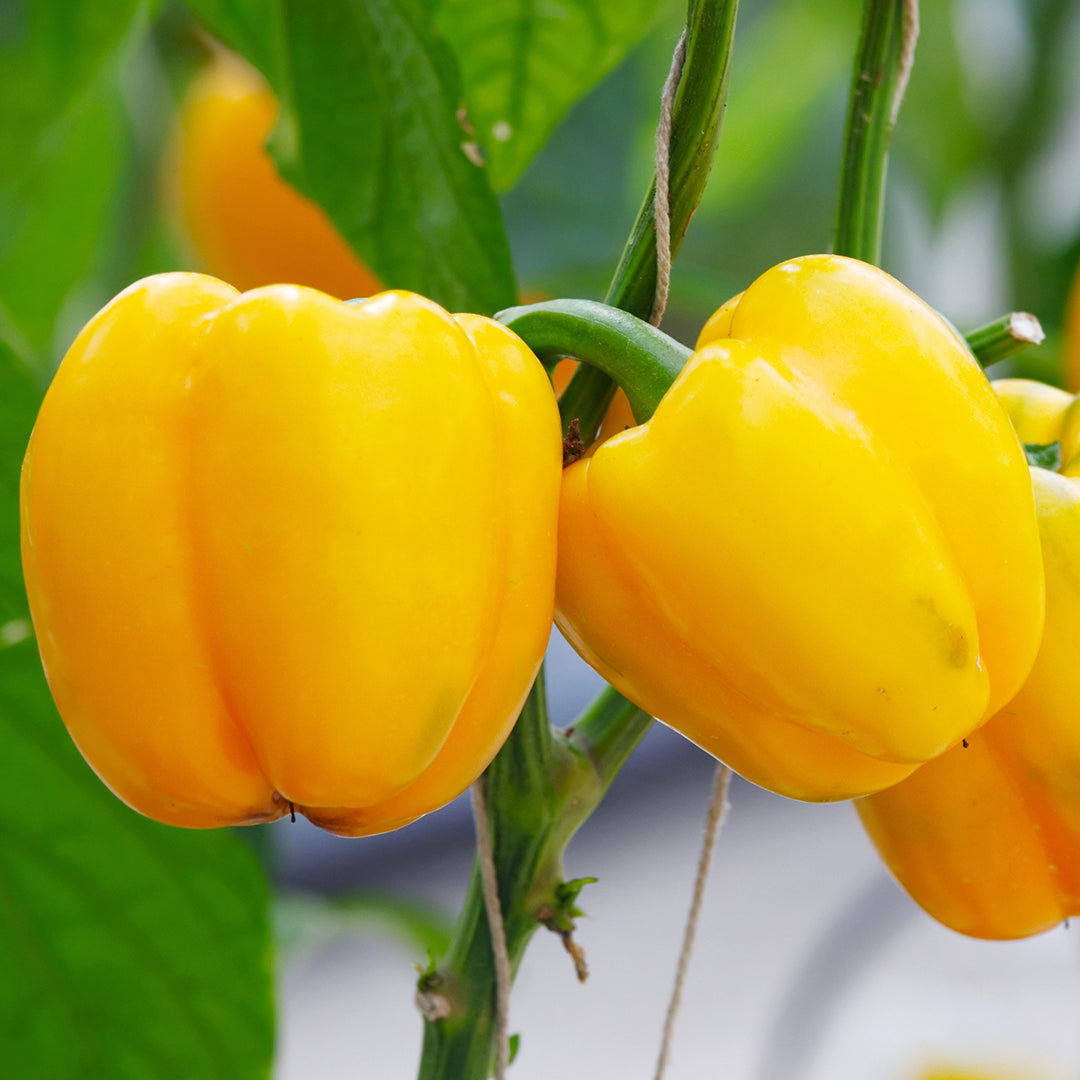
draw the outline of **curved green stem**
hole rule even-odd
[[[593,366],[620,385],[626,393],[636,420],[640,423],[648,419],[690,356],[691,351],[652,325],[625,311],[593,301],[572,299],[551,301],[511,308],[499,313],[496,318],[519,335],[548,368],[561,358],[568,356]]]
[[[688,7],[686,60],[673,110],[669,162],[669,193],[672,259],[678,251],[703,192],[712,165],[726,98],[738,0],[691,0]],[[606,303],[646,319],[652,310],[656,285],[656,242],[654,208],[655,179],[645,198],[605,298]],[[582,440],[589,444],[594,437],[614,390],[612,379],[597,369],[583,366],[574,376],[560,404],[565,428],[571,419],[578,418]]]
[[[900,69],[903,42],[904,0],[866,0],[849,104],[841,172],[840,195],[834,246],[835,253],[858,258],[876,265],[880,263],[882,223],[889,145],[893,124],[898,73]]]

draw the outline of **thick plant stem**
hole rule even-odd
[[[687,27],[687,55],[673,110],[669,162],[671,257],[676,256],[702,194],[710,171],[726,100],[732,44],[738,0],[689,0]],[[656,286],[656,238],[654,208],[655,179],[645,198],[605,298],[606,303],[647,320],[652,310]],[[574,418],[578,419],[582,438],[587,444],[594,438],[604,412],[615,390],[610,376],[584,364],[571,380],[560,402],[565,428]]]
[[[516,971],[532,934],[545,922],[554,926],[572,917],[572,903],[563,890],[562,854],[570,837],[596,807],[624,761],[650,726],[651,718],[611,691],[603,693],[568,734],[551,729],[548,722],[542,672],[512,734],[485,775],[487,805],[493,828],[494,855],[511,969]],[[490,934],[479,869],[475,867],[449,953],[439,968],[420,977],[419,996],[439,1007],[427,1008],[419,1080],[488,1080],[493,1064],[495,977]]]
[[[841,170],[840,193],[834,248],[837,254],[854,257],[876,265],[880,263],[882,223],[889,143],[896,112],[896,95],[904,48],[905,0],[866,0],[850,98]]]
[[[691,351],[652,325],[625,311],[592,301],[571,299],[550,301],[507,309],[495,317],[514,331],[549,368],[563,356],[570,356],[600,369],[623,388],[638,423],[648,419],[690,356]]]

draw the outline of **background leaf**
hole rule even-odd
[[[479,143],[462,127],[457,115],[461,102],[460,81],[453,53],[433,27],[429,9],[419,0],[287,0],[264,5],[262,18],[272,24],[280,17],[280,35],[269,46],[265,29],[256,38],[247,21],[250,0],[195,0],[190,5],[213,32],[221,32],[254,63],[260,63],[282,101],[282,111],[272,139],[273,151],[285,178],[324,207],[343,234],[388,287],[412,288],[452,309],[490,313],[517,301],[513,271],[499,208],[481,160]],[[273,49],[279,50],[279,60],[267,65],[266,56]]]
[[[38,145],[53,138],[51,129],[102,76],[106,79],[129,41],[144,28],[158,4],[140,0],[6,0],[0,7],[0,100],[3,104],[3,121],[0,125],[0,189],[18,178],[34,161]]]
[[[742,32],[734,58],[728,105],[721,134],[720,157],[703,198],[702,210],[730,209],[752,198],[763,186],[774,182],[805,150],[815,131],[815,116],[827,111],[831,101],[846,91],[850,77],[852,44],[858,31],[859,5],[851,0],[837,0],[826,8],[817,0],[785,0],[766,9]]]
[[[52,126],[49,139],[39,141],[22,177],[0,194],[0,330],[27,360],[38,360],[47,350],[58,313],[67,295],[87,273],[113,225],[113,210],[121,186],[128,147],[123,110],[116,87],[106,87],[82,98]]]
[[[459,56],[469,119],[486,154],[491,182],[498,191],[512,187],[569,107],[604,77],[646,33],[665,0],[553,0],[543,4],[534,0],[441,0],[436,22]]]
[[[143,819],[118,801],[93,774],[73,745],[53,707],[32,638],[19,569],[17,493],[20,463],[40,395],[32,377],[0,342],[0,619],[0,785],[4,792],[0,821],[0,1041],[9,1074],[39,1080],[191,1080],[253,1080],[267,1076],[274,1043],[266,885],[250,852],[228,833],[175,830]]]

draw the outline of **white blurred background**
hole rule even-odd
[[[682,1080],[1075,1080],[1080,1076],[1080,927],[1062,927],[1027,942],[993,943],[969,940],[936,924],[909,900],[883,870],[849,805],[799,805],[735,780],[731,790],[731,812],[719,839],[667,1077]],[[570,845],[566,874],[599,878],[581,894],[577,941],[586,948],[591,977],[580,986],[558,939],[541,928],[526,954],[512,997],[510,1030],[520,1035],[520,1053],[509,1071],[514,1080],[652,1080],[695,870],[715,763],[680,737],[657,724],[620,776],[607,800]],[[281,1027],[277,1080],[403,1080],[416,1074],[422,1025],[413,1003],[417,964],[426,961],[421,949],[395,934],[392,923],[373,914],[341,923],[304,917],[284,956],[280,985]],[[464,896],[473,853],[468,804],[462,800],[393,837],[341,841],[302,825],[282,827],[281,874],[292,885],[325,892],[392,895],[455,914]],[[549,650],[554,720],[566,724],[600,683],[558,638]]]

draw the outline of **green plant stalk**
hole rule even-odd
[[[687,23],[687,53],[681,81],[673,106],[669,162],[669,193],[672,259],[678,251],[703,192],[711,168],[726,100],[738,0],[690,0]],[[605,298],[606,303],[647,320],[652,310],[657,280],[654,204],[655,179],[646,196]],[[566,430],[571,420],[578,419],[582,440],[592,442],[616,388],[610,377],[598,369],[583,365],[575,374],[559,402]]]
[[[512,734],[485,774],[487,806],[492,823],[495,864],[511,966],[514,971],[541,919],[563,931],[575,914],[562,889],[562,854],[571,836],[598,804],[626,758],[651,726],[652,718],[611,689],[604,690],[568,732],[553,731],[548,723],[542,671]],[[490,934],[478,871],[475,867],[448,956],[419,980],[419,995],[428,1005],[418,1080],[489,1080],[494,1059],[495,976]],[[702,192],[715,149],[716,134],[725,99],[737,0],[688,0],[687,58],[673,113],[670,164],[672,255],[677,251]],[[655,230],[649,193],[607,296],[613,306],[648,315],[655,289]],[[588,404],[597,424],[615,387],[608,375],[583,365],[577,389],[559,402]]]
[[[1029,313],[1015,312],[967,333],[965,340],[981,366],[985,368],[1042,342],[1045,337],[1038,319]]]
[[[529,941],[544,919],[573,917],[556,893],[563,880],[562,851],[578,827],[596,808],[619,769],[651,724],[651,718],[611,690],[604,691],[567,733],[552,729],[548,722],[542,671],[513,732],[485,775],[486,794],[491,814],[495,862],[511,967],[515,973]],[[466,899],[448,954],[436,970],[424,974],[419,981],[420,994],[439,997],[449,1015],[425,1022],[419,1080],[487,1080],[493,1068],[495,976],[490,934],[478,867],[474,866]]]
[[[627,395],[636,420],[643,422],[649,418],[691,355],[691,351],[650,324],[625,311],[592,301],[567,299],[511,308],[499,313],[496,318],[516,333],[550,369],[562,356],[570,356],[601,370],[623,388]]]
[[[840,193],[834,244],[835,253],[860,259],[875,265],[880,264],[882,224],[889,145],[893,124],[893,111],[902,49],[904,0],[866,0],[850,98],[841,168]]]

